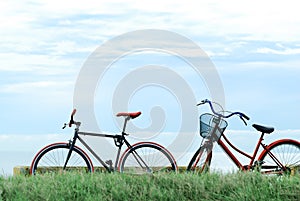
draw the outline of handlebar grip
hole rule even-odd
[[[203,100],[199,103],[195,106],[197,106],[207,103],[208,101],[209,100],[205,99]]]
[[[242,113],[242,115],[246,120],[250,120],[250,118],[246,115]]]
[[[72,127],[72,124],[74,124],[74,121],[73,116],[75,115],[77,110],[75,109],[74,108],[71,114],[71,118],[69,123],[69,127]]]
[[[71,117],[73,117],[76,113],[77,110],[75,109],[74,108],[71,114]]]

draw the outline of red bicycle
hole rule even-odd
[[[264,174],[280,174],[287,173],[289,174],[300,173],[300,142],[292,139],[280,139],[268,145],[264,144],[263,141],[266,134],[269,135],[274,131],[274,127],[268,127],[256,124],[251,125],[258,131],[262,133],[261,134],[254,151],[252,155],[250,155],[239,149],[231,143],[224,133],[228,123],[224,120],[233,116],[238,116],[247,126],[246,120],[250,120],[248,116],[240,112],[225,112],[229,115],[224,115],[225,111],[217,112],[214,109],[212,103],[217,104],[206,99],[200,102],[197,106],[205,104],[209,104],[213,114],[205,113],[200,116],[200,134],[203,138],[200,148],[196,151],[189,164],[187,170],[190,171],[194,171],[200,173],[208,171],[211,163],[213,146],[216,141],[223,150],[240,170],[246,171],[257,170]],[[250,159],[250,163],[246,165],[242,165],[241,163],[229,149],[228,145],[233,149],[245,157]],[[258,157],[257,157],[260,146],[263,150]]]

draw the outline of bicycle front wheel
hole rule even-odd
[[[141,142],[143,143],[138,143],[130,147],[125,151],[120,160],[119,165],[119,171],[123,173],[141,174],[148,173],[168,172],[172,172],[177,171],[177,166],[176,162],[174,158],[169,151],[162,146],[158,144],[150,142]]]
[[[196,151],[189,164],[186,170],[195,173],[203,173],[208,172],[210,167],[212,156],[212,148],[210,145],[206,144],[204,144]]]
[[[70,145],[67,143],[56,143],[47,146],[38,152],[38,153],[33,160],[31,165],[30,172],[32,175],[49,173],[54,172],[72,171],[77,172],[93,172],[93,167],[92,163],[90,159],[84,151],[80,148],[76,146],[73,149],[69,160],[66,167],[64,169],[64,164],[65,164],[68,153],[70,149]]]
[[[291,174],[300,173],[300,144],[299,142],[294,140],[284,139],[285,140],[280,140],[276,141],[268,146],[267,148],[269,152],[265,150],[262,153],[259,157],[258,160],[260,164],[259,169],[261,173],[268,174],[279,174],[286,173]],[[282,167],[277,163],[280,162],[283,166],[284,167]],[[279,161],[277,162],[276,161],[277,159]]]

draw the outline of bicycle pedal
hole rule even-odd
[[[109,160],[105,161],[106,164],[112,166],[113,164],[112,160]]]
[[[243,168],[246,170],[248,170],[248,165],[243,165]]]
[[[109,165],[109,169],[112,170],[113,170],[113,164],[112,160],[108,160],[104,162],[108,165]]]
[[[254,166],[260,166],[264,164],[266,162],[262,161],[255,161],[254,164]]]

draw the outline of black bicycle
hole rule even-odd
[[[126,113],[118,113],[116,116],[125,118],[123,129],[121,133],[116,135],[82,132],[79,131],[81,123],[74,121],[74,116],[76,112],[75,108],[72,113],[69,123],[64,125],[63,129],[68,125],[69,127],[76,126],[74,132],[73,139],[68,142],[56,143],[51,144],[43,148],[37,153],[32,162],[30,170],[30,174],[34,175],[39,174],[44,174],[50,172],[75,171],[78,172],[94,172],[94,167],[92,161],[86,152],[75,144],[79,140],[84,147],[95,157],[108,172],[118,171],[124,173],[135,173],[135,174],[177,171],[177,165],[175,159],[169,151],[161,145],[153,142],[141,142],[131,145],[126,138],[129,134],[125,133],[126,126],[128,121],[138,117],[142,112]],[[87,143],[81,136],[88,136],[112,138],[117,148],[117,154],[114,166],[112,160],[103,161]],[[127,148],[121,156],[121,152],[123,145],[126,145]]]

